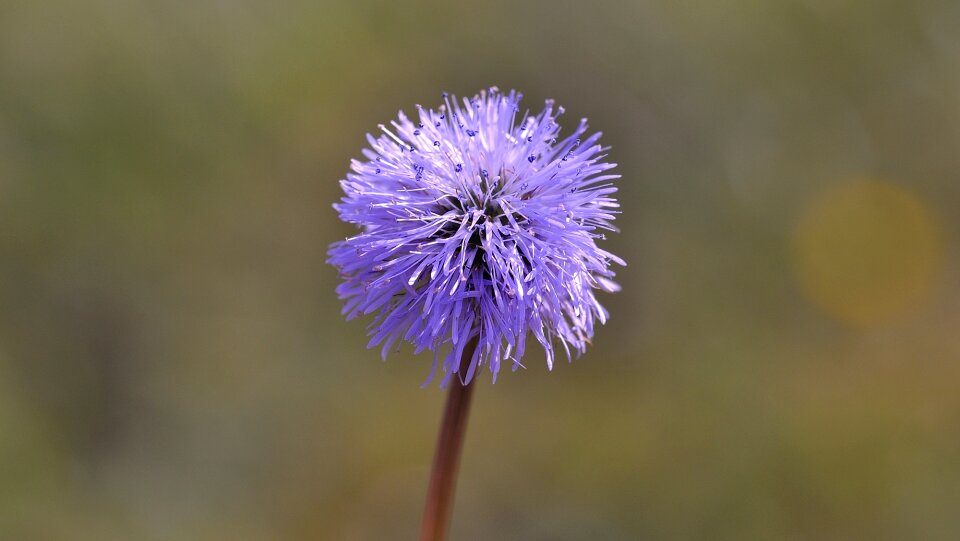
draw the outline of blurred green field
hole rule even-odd
[[[463,461],[451,539],[543,540],[726,539],[957,539],[960,535],[960,267],[960,4],[950,0],[722,0],[718,2],[358,2],[0,1],[0,540],[389,540],[415,538],[443,393],[419,387],[433,359],[405,351],[384,363],[366,345],[364,322],[342,320],[325,247],[351,231],[331,209],[351,158],[359,157],[366,133],[417,103],[436,106],[442,90],[467,96],[489,85],[521,89],[530,108],[551,97],[602,132],[621,173],[622,231],[604,246],[627,260],[620,293],[602,298],[613,316],[585,357],[548,372],[539,351],[529,352],[524,371],[480,378]]]

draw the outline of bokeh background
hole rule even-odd
[[[550,371],[534,351],[525,371],[479,382],[458,491],[452,539],[956,539],[960,534],[960,269],[957,262],[960,188],[960,4],[952,0],[763,0],[595,2],[431,2],[10,0],[0,3],[0,538],[12,540],[373,540],[415,538],[443,393],[435,387],[419,389],[432,360],[405,352],[382,363],[366,346],[364,323],[342,321],[325,247],[351,232],[331,210],[351,158],[358,156],[366,133],[417,103],[436,107],[442,90],[469,95],[491,84],[522,90],[531,109],[550,96],[603,132],[621,171],[622,231],[605,246],[626,259],[621,293],[603,297],[613,316],[585,357]]]

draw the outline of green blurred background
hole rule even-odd
[[[630,263],[620,274],[623,292],[603,297],[613,316],[585,357],[548,372],[539,352],[530,352],[526,371],[481,379],[467,441],[452,531],[454,539],[956,539],[960,534],[960,296],[957,259],[960,194],[960,7],[954,0],[724,0],[717,2],[355,2],[11,0],[0,3],[0,540],[347,540],[414,539],[444,393],[419,387],[432,360],[405,352],[382,363],[365,345],[363,322],[343,322],[335,296],[336,272],[324,263],[327,244],[350,233],[330,208],[367,132],[417,103],[436,107],[441,90],[468,95],[490,85],[522,90],[531,109],[550,96],[603,132],[621,173],[622,231],[605,245]]]

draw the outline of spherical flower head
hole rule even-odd
[[[606,231],[617,231],[612,224],[619,207],[611,181],[620,176],[609,172],[616,164],[604,162],[606,148],[598,144],[600,132],[588,136],[585,118],[570,135],[562,138],[557,118],[565,111],[548,100],[539,114],[521,113],[519,92],[501,93],[494,88],[461,102],[445,93],[438,111],[417,106],[417,119],[410,119],[401,112],[390,128],[380,125],[383,136],[369,136],[364,160],[352,160],[350,173],[340,182],[346,195],[334,206],[343,221],[357,225],[361,233],[331,245],[328,262],[337,267],[343,280],[337,289],[348,318],[374,313],[369,347],[382,345],[382,356],[406,340],[419,352],[427,349],[435,354],[427,384],[441,365],[444,387],[455,374],[467,384],[479,368],[487,365],[495,380],[503,362],[509,362],[514,370],[520,367],[530,335],[545,349],[547,365],[552,370],[557,345],[561,346],[569,361],[573,349],[579,356],[590,342],[596,322],[604,323],[609,315],[596,298],[595,290],[618,291],[610,264],[624,261],[597,246]],[[469,343],[473,354],[461,364],[461,358]]]

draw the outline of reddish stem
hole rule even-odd
[[[459,377],[453,377],[448,394],[433,461],[431,476],[427,494],[420,537],[420,541],[442,541],[446,539],[453,503],[458,469],[474,385],[470,383],[462,386]],[[476,346],[474,341],[465,348],[461,360],[461,374],[464,372]]]

